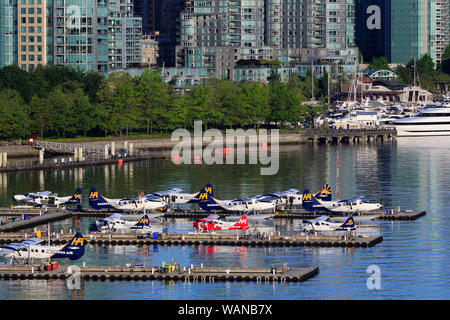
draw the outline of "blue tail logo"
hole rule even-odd
[[[85,242],[83,237],[81,233],[77,232],[73,238],[63,247],[56,252],[56,253],[51,256],[51,258],[68,258],[71,260],[77,260],[84,255],[85,249]]]
[[[98,210],[104,209],[107,208],[112,208],[112,207],[108,201],[104,199],[101,195],[96,189],[97,188],[93,188],[90,190],[89,197],[89,204],[93,209]]]
[[[223,209],[219,203],[214,199],[212,186],[209,184],[207,184],[198,195],[198,199],[199,207],[204,210],[210,212],[208,211],[215,210],[223,210]],[[212,192],[207,192],[210,190]],[[210,187],[210,189],[207,188]]]
[[[356,229],[355,224],[353,217],[349,217],[337,230],[354,230]]]
[[[302,203],[303,208],[309,212],[315,212],[313,211],[323,210],[324,208],[321,204],[316,198],[315,196],[311,194],[309,190],[308,189],[303,192]]]
[[[201,189],[199,193],[195,196],[192,202],[196,202],[208,200],[209,198],[214,196],[214,193],[212,185],[209,182],[205,187]]]
[[[80,203],[81,199],[82,192],[82,188],[78,188],[75,192],[73,196],[68,200],[68,203]]]
[[[129,228],[132,229],[143,229],[144,227],[148,227],[150,226],[149,221],[149,219],[147,215],[144,215],[136,224]]]
[[[332,199],[332,192],[331,187],[329,184],[325,184],[319,192],[314,195],[316,198],[325,201],[331,201]]]

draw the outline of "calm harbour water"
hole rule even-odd
[[[331,184],[334,196],[342,199],[364,194],[371,200],[382,200],[386,208],[401,208],[428,211],[427,215],[415,221],[370,222],[382,228],[384,241],[371,248],[267,248],[212,246],[187,246],[151,247],[125,246],[107,247],[87,246],[85,255],[75,264],[98,265],[119,265],[132,264],[159,265],[174,258],[183,266],[202,263],[206,266],[280,267],[285,263],[291,267],[319,266],[321,272],[304,283],[195,283],[148,281],[130,282],[83,282],[81,290],[69,290],[63,280],[42,280],[0,281],[0,299],[191,299],[195,300],[220,299],[449,299],[450,272],[448,266],[450,262],[450,156],[450,138],[401,138],[395,143],[352,146],[347,145],[327,146],[299,146],[280,149],[280,171],[274,176],[260,176],[260,165],[175,165],[168,161],[159,160],[113,165],[52,171],[23,172],[0,174],[0,206],[10,206],[12,192],[21,193],[49,190],[65,195],[71,194],[78,186],[83,187],[85,201],[89,190],[93,186],[110,198],[134,196],[143,191],[147,193],[179,186],[185,192],[196,192],[209,181],[214,187],[215,196],[219,199],[229,199],[285,190],[291,188],[317,190],[325,183]],[[53,232],[62,229],[66,232],[76,229],[86,234],[94,218],[85,218],[78,228],[74,218],[50,224]],[[381,289],[368,290],[366,283],[368,278],[367,267],[377,265],[381,270]],[[188,219],[164,221],[170,232],[192,231],[192,221]],[[281,222],[275,227],[279,230],[297,231],[299,220]]]

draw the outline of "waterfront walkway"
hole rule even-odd
[[[178,140],[172,141],[170,136],[162,138],[154,138],[104,141],[88,141],[73,143],[65,143],[42,141],[38,141],[33,144],[33,148],[56,154],[64,154],[69,156],[62,158],[42,158],[38,161],[22,160],[8,160],[0,166],[0,172],[7,172],[27,170],[59,169],[115,163],[120,159],[124,162],[152,159],[164,159],[170,157],[170,152],[179,142]],[[337,130],[329,129],[309,129],[279,133],[279,145],[320,144],[337,144],[382,143],[397,140],[396,129],[385,127],[368,129],[341,129]],[[201,140],[202,148],[209,146],[210,142]],[[271,145],[270,138],[266,145]],[[250,143],[246,140],[246,146]]]

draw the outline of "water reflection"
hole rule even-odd
[[[328,182],[333,190],[333,197],[347,198],[363,194],[374,200],[382,199],[386,208],[424,209],[430,214],[415,221],[382,221],[372,223],[382,228],[384,241],[371,248],[246,247],[222,246],[88,246],[84,257],[77,261],[77,265],[123,265],[127,263],[157,266],[174,258],[183,266],[196,265],[232,267],[279,267],[286,263],[291,267],[319,266],[320,274],[302,284],[220,283],[162,283],[157,281],[141,282],[84,282],[84,299],[313,299],[449,299],[450,272],[447,267],[450,255],[450,221],[447,216],[450,208],[450,176],[449,139],[422,138],[398,139],[397,144],[384,144],[292,146],[281,150],[279,173],[274,176],[261,176],[259,165],[174,165],[169,161],[157,160],[126,163],[120,168],[118,164],[69,170],[64,174],[50,171],[5,173],[0,176],[0,206],[9,206],[12,192],[21,193],[46,189],[65,195],[73,192],[77,186],[83,187],[85,194],[94,186],[108,197],[117,198],[166,189],[179,186],[185,192],[196,192],[208,182],[213,184],[217,199],[230,199],[284,190],[291,188],[317,190]],[[25,281],[0,281],[0,298],[47,298],[72,299],[73,293],[59,280],[40,281],[35,284]],[[51,223],[51,230],[68,232],[72,229],[87,232],[95,218],[84,218],[79,221],[72,219]],[[367,290],[367,267],[373,264],[380,266],[382,274],[382,289],[378,291]],[[193,231],[192,219],[164,219],[164,223],[173,233]],[[283,220],[274,222],[275,232],[297,233],[299,229],[299,220]],[[83,205],[87,206],[87,197],[83,197]],[[419,273],[421,277],[410,277]]]

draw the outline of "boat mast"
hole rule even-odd
[[[311,81],[312,95],[311,101],[314,101],[314,71],[313,60],[311,60],[311,73],[312,77]]]

